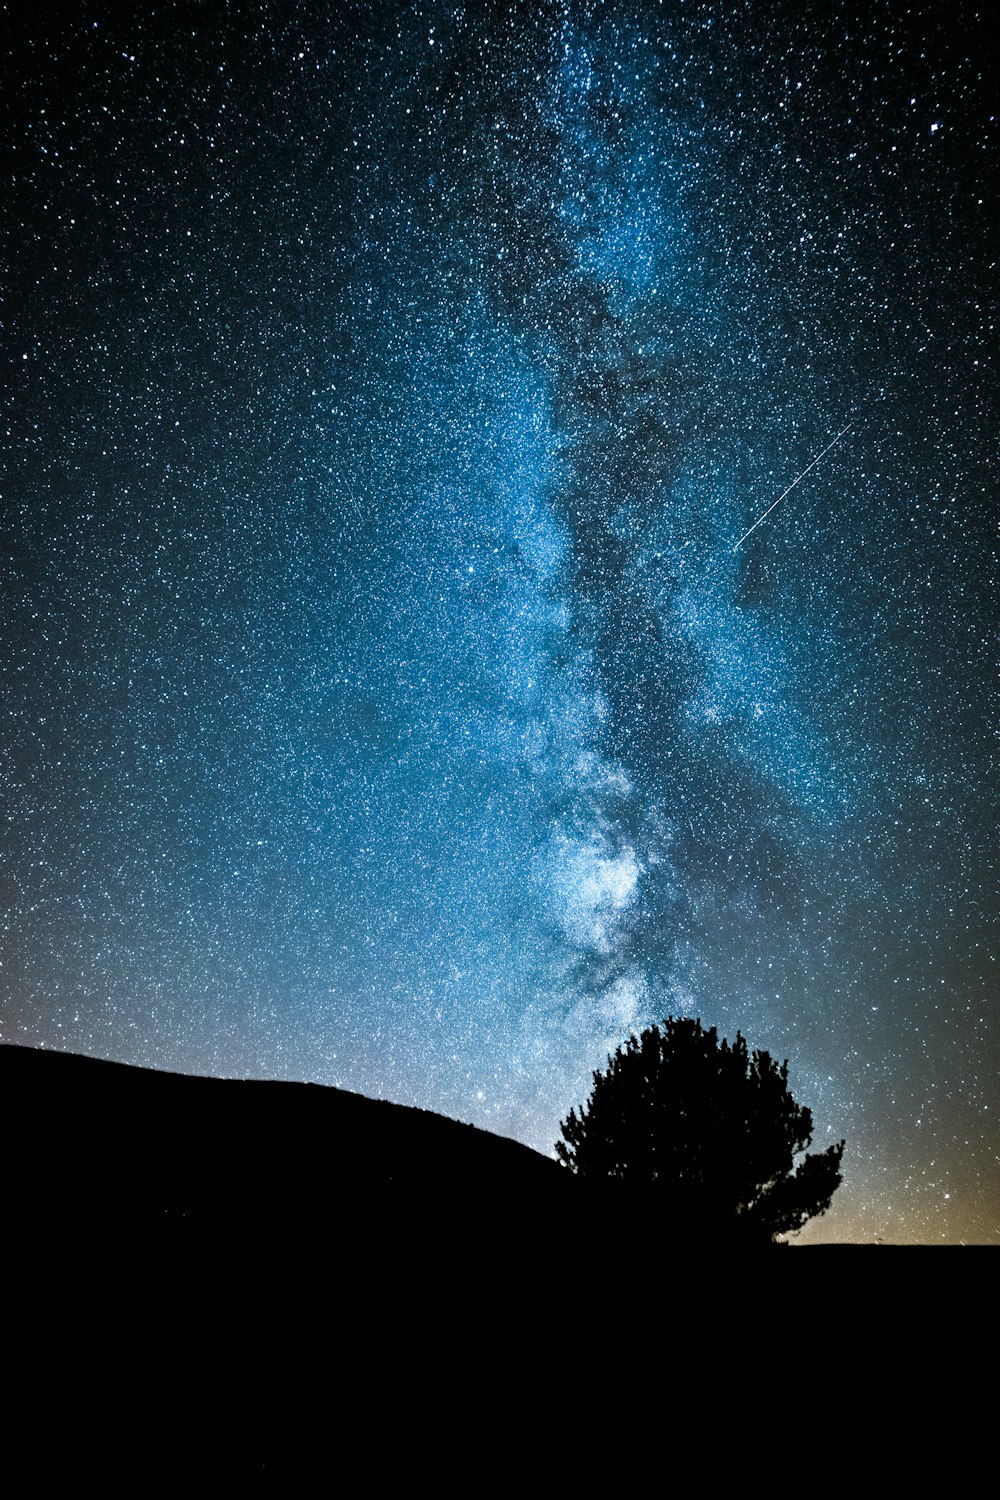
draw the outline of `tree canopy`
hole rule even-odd
[[[794,1163],[811,1143],[813,1124],[810,1110],[795,1103],[787,1086],[788,1062],[778,1065],[766,1051],[751,1052],[739,1031],[732,1045],[696,1020],[670,1017],[620,1046],[604,1072],[593,1073],[594,1087],[587,1103],[563,1120],[555,1154],[580,1178],[616,1180],[646,1192],[680,1234],[764,1244],[801,1228],[811,1217],[826,1211],[839,1181],[844,1141]]]

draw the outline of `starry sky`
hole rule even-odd
[[[0,1035],[6,1040],[193,1072],[315,1080],[443,1112],[551,1151],[560,1121],[629,1030],[683,1013],[789,1060],[792,1092],[814,1110],[816,1147],[847,1137],[844,1187],[804,1239],[1000,1242],[1000,1019],[990,982],[994,927],[992,727],[995,718],[993,297],[997,215],[990,170],[996,91],[984,27],[971,5],[814,3],[262,3],[24,4],[4,4],[4,361]]]

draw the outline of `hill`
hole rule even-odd
[[[357,1226],[364,1217],[420,1213],[438,1220],[443,1212],[512,1210],[565,1196],[568,1175],[553,1161],[519,1143],[429,1112],[309,1083],[233,1080],[172,1074],[87,1057],[0,1045],[0,1119],[6,1144],[5,1195],[9,1224],[71,1219],[75,1222],[144,1224],[174,1221],[213,1228],[238,1224],[268,1228]]]

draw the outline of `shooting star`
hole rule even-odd
[[[739,539],[732,549],[735,552],[749,536],[787,496],[810,471],[843,437],[855,424],[856,419],[852,419],[810,463],[792,482],[786,489],[768,508]]]

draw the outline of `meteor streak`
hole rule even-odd
[[[792,482],[786,489],[768,508],[739,539],[732,549],[734,553],[750,535],[797,485],[810,471],[840,440],[856,423],[853,418],[810,463]]]

